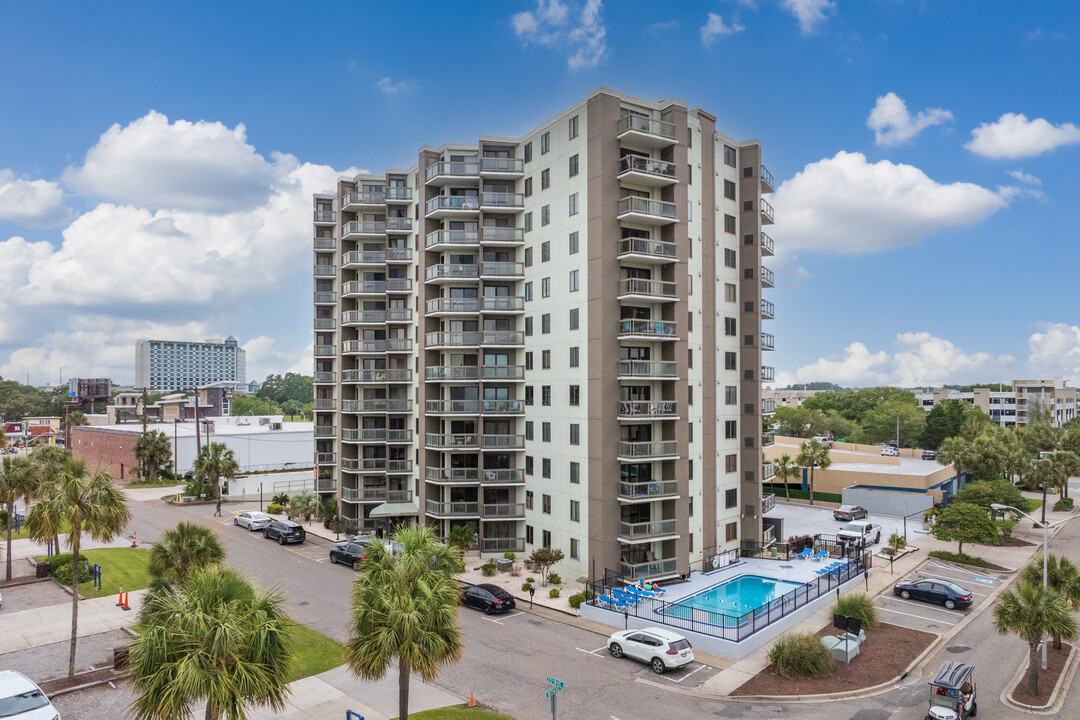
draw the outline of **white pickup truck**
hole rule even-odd
[[[881,538],[882,529],[880,525],[867,521],[852,521],[843,526],[843,528],[837,532],[837,537],[842,541],[856,544],[862,546],[866,546],[880,542]]]

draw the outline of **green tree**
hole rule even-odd
[[[963,427],[963,422],[968,410],[971,406],[961,401],[947,399],[936,403],[926,416],[924,428],[921,439],[921,447],[933,450],[937,450],[945,439],[959,434]]]
[[[1047,586],[1059,593],[1074,612],[1080,607],[1080,569],[1064,556],[1058,556],[1052,553],[1048,555],[1047,570]],[[1041,557],[1022,568],[1020,575],[1019,582],[1032,585],[1041,585],[1043,581],[1043,561]],[[1054,649],[1061,650],[1061,635],[1054,635]]]
[[[211,486],[215,497],[221,497],[221,480],[229,480],[234,477],[239,468],[232,450],[222,443],[215,442],[202,446],[194,464],[194,470],[197,478]]]
[[[1064,434],[1058,429],[1044,424],[1042,425],[1029,425],[1020,429],[1020,438],[1033,457],[1037,456],[1039,452],[1051,452],[1057,449]]]
[[[12,555],[11,551],[12,533],[12,527],[15,522],[15,504],[18,499],[25,498],[24,513],[29,506],[29,497],[36,489],[40,480],[39,469],[28,457],[4,457],[0,474],[0,502],[3,502],[7,510],[6,580],[10,581],[12,577]]]
[[[808,438],[825,431],[825,418],[820,411],[812,411],[802,407],[780,407],[775,410],[774,417],[778,434],[796,437]]]
[[[49,410],[49,400],[42,391],[34,387],[20,383],[14,380],[0,380],[0,413],[6,418],[13,418],[36,417],[53,415]]]
[[[526,566],[534,568],[541,574],[543,585],[547,586],[547,579],[550,569],[555,565],[563,560],[564,556],[561,550],[548,547],[536,548],[526,561]]]
[[[146,482],[155,482],[160,475],[163,466],[167,464],[172,457],[171,444],[164,432],[157,430],[152,430],[139,436],[136,441],[135,450],[135,456],[140,464],[140,475]]]
[[[317,495],[313,491],[305,490],[294,495],[290,500],[288,508],[288,512],[289,516],[302,517],[305,521],[310,522],[311,518],[317,514],[319,510],[319,500]]]
[[[463,552],[469,549],[474,540],[475,531],[467,525],[454,525],[451,528],[446,540],[446,544]]]
[[[154,544],[151,550],[147,570],[149,575],[157,580],[176,585],[182,585],[195,570],[205,566],[221,563],[225,557],[225,552],[217,536],[211,529],[197,523],[189,522],[180,522],[176,527],[165,531],[160,541]]]
[[[1007,453],[1006,446],[996,433],[985,433],[975,438],[971,445],[970,469],[976,479],[988,479],[1002,477],[1007,463]]]
[[[358,677],[372,681],[382,679],[396,659],[398,672],[399,719],[408,719],[410,673],[417,671],[425,681],[433,681],[442,667],[459,660],[462,654],[462,637],[456,616],[461,594],[452,574],[462,567],[460,552],[436,541],[431,528],[413,525],[400,527],[393,535],[393,542],[403,549],[396,556],[381,543],[371,543],[362,566],[362,572],[353,587],[350,635],[344,653],[349,668]]]
[[[927,413],[916,404],[897,398],[882,402],[864,412],[859,423],[872,443],[894,441],[897,436],[897,420],[899,416],[899,445],[907,447],[917,445],[924,432]]]
[[[329,528],[331,522],[337,518],[338,512],[338,506],[336,498],[329,496],[318,498],[318,507],[317,516],[319,521],[323,523],[324,527]]]
[[[280,406],[264,398],[249,396],[240,396],[238,395],[233,397],[232,406],[232,414],[235,416],[245,416],[249,415],[258,416],[262,416],[282,414]]]
[[[774,471],[776,479],[780,482],[783,483],[787,499],[790,500],[790,489],[787,481],[795,477],[799,474],[799,468],[795,466],[790,455],[785,453],[781,455],[778,459],[774,461]]]
[[[985,508],[972,504],[953,501],[935,517],[932,531],[935,538],[943,542],[958,541],[958,553],[962,554],[963,542],[988,544],[996,541],[998,529]]]
[[[273,592],[259,593],[239,572],[218,564],[196,568],[181,587],[158,585],[145,598],[138,622],[146,629],[131,643],[130,664],[135,698],[130,708],[136,720],[186,720],[199,700],[206,700],[205,720],[245,720],[251,706],[265,705],[278,712],[284,709],[288,691],[287,677],[292,659],[291,625],[282,608],[283,596]]]
[[[972,443],[963,436],[953,436],[945,440],[939,449],[937,458],[939,463],[946,465],[953,464],[958,480],[962,477],[964,471],[970,469],[975,460]]]
[[[834,391],[824,391],[818,393],[803,400],[801,407],[811,410],[817,410],[825,414],[835,413],[839,411],[839,394]]]
[[[1017,439],[1013,433],[1005,446],[1004,461],[1005,476],[1011,484],[1015,476],[1017,485],[1023,485],[1025,476],[1030,472],[1033,458],[1025,447]]]
[[[1074,454],[1068,451],[1058,451],[1034,463],[1030,479],[1041,487],[1043,504],[1042,511],[1042,522],[1046,523],[1046,498],[1048,490],[1052,488],[1059,490],[1067,485],[1070,477],[1080,472],[1080,459]]]
[[[995,627],[1002,635],[1012,633],[1027,641],[1029,647],[1028,692],[1033,695],[1037,695],[1040,664],[1039,648],[1044,636],[1062,637],[1070,640],[1077,636],[1077,624],[1067,604],[1060,594],[1049,588],[1043,588],[1041,583],[1036,585],[1022,583],[1015,589],[1009,588],[1002,593],[992,609]]]
[[[888,402],[893,402],[917,408],[923,413],[913,393],[895,388],[889,387],[873,387],[847,392],[837,395],[837,408],[841,415],[848,419],[863,425],[864,416],[872,410]],[[893,421],[895,427],[895,412],[893,412]]]
[[[829,455],[829,449],[823,446],[816,440],[812,439],[803,445],[795,461],[799,466],[809,468],[809,504],[814,505],[814,472],[817,467],[825,469],[831,465],[831,459]]]
[[[951,503],[959,503],[977,505],[989,512],[991,504],[997,503],[1014,507],[1022,507],[1024,499],[1020,489],[1012,483],[1002,478],[998,477],[992,479],[969,482],[952,498]]]
[[[313,377],[287,371],[284,376],[278,375],[269,375],[261,386],[257,396],[271,401],[277,404],[283,404],[289,401],[295,401],[301,403],[311,402],[314,398],[313,385]]]
[[[285,415],[292,417],[294,417],[301,414],[302,408],[302,403],[296,400],[287,400],[282,405],[282,410]]]
[[[125,494],[112,484],[112,478],[105,471],[88,472],[83,461],[69,458],[64,462],[63,469],[53,477],[46,475],[39,491],[39,499],[28,514],[26,523],[27,535],[42,543],[55,539],[64,528],[68,528],[67,543],[72,552],[72,566],[78,568],[81,541],[83,533],[100,542],[110,542],[123,531],[131,516],[126,504]],[[72,574],[72,621],[69,666],[69,677],[74,677],[75,669],[78,614],[78,571]]]
[[[824,434],[830,435],[835,438],[843,438],[855,443],[854,438],[858,437],[861,430],[857,424],[845,418],[837,413],[834,412],[826,415],[824,422]]]
[[[973,442],[977,437],[991,429],[1000,427],[978,406],[973,406],[968,408],[963,421],[960,435]]]

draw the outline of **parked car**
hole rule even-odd
[[[374,536],[364,536],[340,543],[331,548],[329,555],[330,562],[343,564],[356,569],[363,560],[366,559],[366,548],[368,540]]]
[[[486,614],[499,613],[514,609],[516,605],[514,598],[502,588],[491,584],[483,584],[466,588],[463,592],[463,605],[479,609]]]
[[[43,691],[31,680],[17,671],[6,670],[0,672],[0,718],[13,718],[17,720],[60,720],[60,715]]]
[[[868,510],[856,505],[842,505],[834,510],[834,519],[841,521],[850,521],[868,517]]]
[[[857,546],[863,547],[880,542],[881,538],[882,529],[880,525],[867,521],[854,521],[846,524],[842,529],[837,532],[837,537],[841,542],[848,543],[853,543]]]
[[[933,450],[924,450],[921,456],[923,460],[937,460],[937,452]]]
[[[284,545],[288,543],[303,543],[306,537],[306,533],[302,526],[298,523],[286,520],[284,521],[275,520],[263,529],[263,537],[267,539],[276,539],[280,545]]]
[[[898,449],[890,445],[887,445],[881,448],[881,456],[899,457],[900,454]]]
[[[902,581],[894,584],[894,594],[904,599],[919,600],[944,605],[947,609],[964,608],[969,607],[973,601],[973,593],[949,581],[934,579],[926,579],[915,581]]]
[[[833,440],[827,436],[816,436],[811,439],[818,441],[819,444],[827,448],[831,448],[833,444]]]
[[[617,659],[624,656],[649,664],[655,673],[662,674],[667,670],[681,667],[693,662],[694,658],[691,644],[686,638],[668,629],[652,627],[641,630],[631,630],[617,631],[610,636],[608,643],[609,653]]]
[[[273,521],[273,518],[268,514],[258,511],[248,511],[240,514],[234,517],[234,526],[244,527],[249,531],[266,529]]]

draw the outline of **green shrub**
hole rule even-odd
[[[279,492],[272,497],[270,502],[282,506],[288,504],[290,497],[287,493],[283,492]]]
[[[905,548],[907,543],[903,535],[898,533],[893,533],[889,538],[888,543],[891,548],[897,550]]]
[[[1053,506],[1053,510],[1059,512],[1072,510],[1074,506],[1074,499],[1070,497],[1068,498],[1063,498],[1057,501]]]
[[[560,595],[560,590],[557,588],[552,588],[549,592],[549,598],[554,599],[558,598]]]
[[[276,503],[272,503],[266,506],[266,512],[269,514],[280,514],[283,510],[283,506]]]
[[[569,603],[570,607],[575,609],[579,609],[581,605],[586,599],[586,595],[585,591],[583,591],[578,593],[574,594],[569,597]]]
[[[489,561],[480,566],[480,570],[484,576],[489,577],[494,575],[496,571],[496,565],[493,561]]]
[[[504,559],[508,560],[512,562],[516,560],[516,555],[513,551],[508,551],[504,553]]]
[[[768,657],[774,668],[781,676],[790,678],[801,677],[814,677],[828,674],[832,670],[833,660],[831,653],[813,633],[787,633],[780,636],[769,651]]]
[[[529,582],[524,582],[521,587],[522,591],[527,593],[533,586],[533,584]]]
[[[6,529],[7,525],[8,517],[8,510],[0,510],[0,527],[1,527]]]
[[[561,581],[561,576],[556,573],[551,573],[548,578],[549,583],[556,585],[561,585],[562,579]]]
[[[535,579],[532,577],[527,577],[526,580],[526,582],[531,584],[534,583],[535,583]]]
[[[986,563],[980,558],[975,557],[962,553],[955,553],[937,550],[929,552],[929,556],[941,560],[970,565],[978,567],[984,567]]]
[[[72,554],[68,553],[55,556],[49,560],[50,565],[49,571],[53,578],[60,584],[66,587],[70,587],[72,583],[73,577]],[[91,572],[89,563],[85,558],[81,558],[80,563],[78,583],[86,582],[91,579]]]
[[[193,480],[186,484],[182,493],[183,495],[203,499],[210,499],[214,497],[213,491],[211,487],[208,483],[198,480]]]
[[[851,594],[840,597],[833,605],[830,612],[861,619],[863,629],[873,629],[879,625],[879,621],[876,608],[873,600],[868,594]]]

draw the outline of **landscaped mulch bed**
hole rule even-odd
[[[51,695],[63,692],[92,683],[101,683],[111,681],[116,682],[127,676],[127,670],[116,670],[110,667],[76,674],[74,678],[65,677],[40,683],[41,690],[47,695]]]
[[[883,623],[875,629],[866,631],[867,638],[860,648],[860,654],[849,664],[836,662],[831,675],[815,678],[785,678],[776,673],[770,665],[734,691],[732,695],[740,696],[757,695],[807,695],[846,692],[874,686],[889,681],[903,673],[909,664],[925,650],[937,636],[933,634]],[[838,634],[830,624],[817,632],[818,637]]]
[[[1055,650],[1051,644],[1048,648],[1047,655],[1047,668],[1044,672],[1040,669],[1038,680],[1038,693],[1034,695],[1028,694],[1028,675],[1026,671],[1011,692],[1010,697],[1017,703],[1039,707],[1047,704],[1070,653],[1072,646],[1063,642],[1061,650]]]

